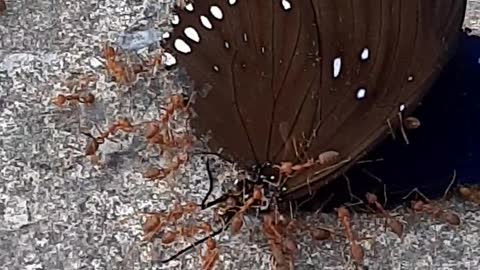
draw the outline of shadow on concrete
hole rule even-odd
[[[408,194],[412,189],[417,188],[431,199],[441,197],[455,175],[455,185],[480,183],[480,37],[463,34],[456,54],[444,70],[431,91],[424,99],[421,106],[411,115],[421,120],[421,127],[415,130],[408,131],[409,146],[405,144],[402,138],[395,140],[390,138],[369,155],[368,159],[384,159],[382,161],[358,165],[347,173],[353,193],[363,199],[365,192],[373,192],[382,197],[384,183],[386,187],[389,205],[394,206],[406,201],[401,198]],[[318,193],[315,199],[306,205],[317,208],[332,192],[336,195],[329,205],[335,205],[351,198],[345,193],[346,187],[346,181],[342,178],[333,185],[331,189]],[[379,182],[376,178],[381,179],[383,183]]]

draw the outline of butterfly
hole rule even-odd
[[[209,134],[209,147],[215,151],[222,149],[222,154],[246,169],[257,168],[256,177],[265,180],[278,180],[282,164],[298,165],[301,170],[296,171],[281,183],[281,197],[291,199],[302,197],[324,186],[344,172],[388,135],[402,126],[402,119],[416,108],[451,55],[459,36],[466,8],[466,0],[395,0],[389,1],[375,0],[353,1],[318,0],[299,1],[291,0],[203,0],[187,4],[184,9],[179,9],[172,22],[174,31],[167,43],[176,59],[175,65],[185,69],[191,80],[196,97],[191,106],[196,116],[191,121],[197,135]],[[327,152],[331,154],[329,162],[320,162]]]
[[[168,64],[185,70],[191,80],[192,98],[190,107],[194,115],[190,122],[197,136],[208,134],[208,147],[223,158],[234,162],[251,174],[251,182],[207,204],[206,200],[212,189],[212,176],[207,163],[211,187],[202,203],[202,208],[223,200],[231,205],[224,214],[224,224],[238,228],[237,222],[248,208],[257,203],[261,210],[271,210],[271,201],[292,200],[304,197],[322,188],[347,170],[383,140],[403,127],[403,121],[418,105],[451,56],[460,36],[466,7],[466,0],[393,0],[389,1],[375,0],[352,1],[320,0],[199,0],[179,8],[172,21],[173,31],[165,46],[175,59]],[[285,258],[281,247],[275,244],[270,247],[277,262],[286,267]],[[173,259],[224,230],[224,227],[162,262]],[[270,232],[276,225],[271,220],[264,222]]]

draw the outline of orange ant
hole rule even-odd
[[[118,59],[118,52],[112,47],[107,43],[106,43],[103,50],[103,56],[106,60],[106,67],[108,72],[114,77],[116,81],[122,84],[128,84],[135,81],[138,74],[144,73],[149,71],[149,69],[153,69],[152,74],[154,74],[162,63],[161,57],[155,56],[152,62],[148,62],[144,65],[140,64],[126,64]]]
[[[52,103],[58,107],[62,107],[66,104],[73,105],[77,105],[77,103],[82,103],[88,106],[92,105],[95,101],[95,96],[89,92],[88,94],[60,94],[56,97],[52,99]],[[97,76],[93,75],[86,75],[78,81],[71,81],[67,83],[67,88],[75,90],[78,86],[83,93],[88,84],[97,80]]]
[[[205,225],[195,226],[185,227],[181,227],[178,229],[174,231],[170,231],[164,232],[161,240],[162,244],[167,245],[171,244],[172,243],[180,236],[186,239],[192,238],[196,235],[201,232],[208,233],[212,230],[211,229],[210,225],[203,223]]]
[[[160,150],[164,150],[164,146],[171,148],[185,148],[191,145],[193,138],[189,135],[185,135],[180,138],[174,139],[172,134],[165,129],[160,128],[160,124],[155,122],[151,122],[153,123],[148,123],[146,129],[145,133],[145,137],[147,140],[148,144],[152,145],[156,145],[160,147]]]
[[[436,218],[443,220],[452,225],[458,225],[461,223],[460,219],[458,215],[452,212],[443,210],[438,206],[431,203],[426,203],[422,201],[418,200],[419,201],[412,201],[412,207],[415,212],[421,212],[429,214],[431,217]]]
[[[72,105],[76,105],[76,103],[82,103],[88,106],[92,105],[95,101],[95,96],[90,93],[85,95],[74,94],[70,94],[64,95],[65,94],[60,94],[52,100],[52,103],[58,107],[62,107],[66,104]]]
[[[106,60],[106,67],[108,72],[114,77],[116,81],[122,84],[128,84],[134,80],[133,76],[135,75],[134,70],[139,72],[143,70],[143,68],[136,67],[134,68],[130,68],[123,63],[117,60],[117,55],[118,57],[117,51],[106,43],[103,51],[103,55]]]
[[[106,139],[112,140],[109,136],[115,136],[116,132],[120,130],[124,132],[129,133],[133,132],[134,127],[128,119],[120,119],[113,124],[108,128],[106,132],[102,132],[97,128],[100,134],[96,137],[89,133],[83,132],[81,133],[91,138],[87,144],[85,152],[86,156],[95,156],[98,150],[100,145],[104,143]]]
[[[351,249],[351,255],[354,261],[358,266],[362,266],[363,265],[364,255],[364,251],[362,247],[357,243],[355,237],[351,228],[351,215],[347,208],[342,206],[343,207],[341,207],[337,209],[338,217],[340,221],[344,227],[345,233],[350,243]]]
[[[161,180],[174,171],[178,170],[181,165],[185,164],[188,159],[188,155],[185,153],[179,153],[175,158],[175,162],[174,160],[170,166],[170,167],[163,169],[165,168],[158,168],[154,167],[149,169],[145,172],[143,176],[149,180]]]
[[[166,109],[165,108],[165,113],[161,118],[161,122],[165,124],[170,120],[175,111],[186,111],[187,107],[185,103],[186,100],[184,96],[180,95],[173,95],[169,98],[169,102]]]
[[[281,233],[281,228],[277,225],[281,224],[277,223],[273,213],[271,213],[264,216],[264,222],[263,220],[262,230],[264,234],[267,239],[273,258],[276,263],[277,267],[280,269],[288,268],[288,262],[292,263],[291,256],[287,259],[285,256],[285,249],[289,249],[288,251],[292,254],[296,252],[296,246],[293,242],[287,241],[288,242],[286,246],[284,246],[284,238]]]
[[[219,252],[217,247],[216,246],[216,242],[211,237],[207,240],[206,244],[207,248],[205,253],[206,254],[202,256],[203,262],[202,266],[202,270],[211,270],[214,268],[215,264],[219,257]]]
[[[154,55],[152,59],[148,59],[145,64],[145,65],[151,72],[151,76],[155,75],[158,71],[159,67],[162,67],[163,65],[163,61],[162,57],[163,49],[160,49],[160,53]],[[144,69],[143,71],[149,71]],[[143,69],[143,66],[142,67]]]
[[[378,199],[376,195],[371,193],[367,193],[366,196],[367,200],[369,204],[374,206],[386,220],[388,225],[397,236],[401,238],[403,234],[403,225],[389,214],[378,201]]]
[[[312,159],[306,160],[308,161],[302,164],[295,164],[295,165],[291,162],[281,162],[280,165],[274,165],[274,168],[278,168],[281,174],[285,176],[289,176],[293,174],[294,172],[309,168],[310,167],[316,164],[325,165],[329,165],[333,163],[338,159],[339,153],[335,151],[328,151],[321,153],[316,160]]]
[[[475,186],[469,187],[463,186],[459,188],[459,192],[462,197],[467,200],[475,203],[480,205],[480,188],[479,186]]]
[[[147,213],[149,214],[143,228],[145,233],[144,240],[149,241],[156,235],[160,232],[162,228],[169,224],[176,224],[178,220],[179,220],[186,215],[191,215],[197,212],[200,206],[192,202],[188,202],[187,204],[183,205],[176,203],[172,210],[168,214],[152,213]],[[200,232],[208,233],[212,231],[212,227],[206,223],[201,223],[195,227],[187,228],[181,228],[175,232],[166,232],[163,234],[162,241],[163,244],[169,244],[176,240],[177,236],[180,235],[184,237],[192,237],[196,234]]]
[[[179,110],[186,111],[185,98],[181,95],[174,95],[170,97],[170,101],[167,106],[164,113],[161,116],[159,121],[154,121],[146,123],[145,137],[148,143],[152,145],[165,146],[175,148],[183,148],[190,145],[193,139],[190,136],[186,135],[179,141],[173,139],[173,135],[169,129],[168,124],[175,111]]]

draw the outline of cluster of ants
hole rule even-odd
[[[262,206],[264,199],[264,188],[260,186],[251,186],[249,192],[238,190],[247,186],[239,186],[237,190],[228,192],[210,203],[206,203],[209,193],[200,206],[191,202],[183,206],[176,205],[168,214],[158,213],[148,213],[148,217],[144,227],[145,240],[149,241],[156,237],[160,237],[162,245],[168,246],[180,238],[184,240],[189,238],[190,245],[169,258],[156,261],[165,263],[176,258],[206,241],[206,252],[201,257],[203,261],[202,270],[212,270],[218,258],[218,249],[213,237],[230,227],[232,235],[236,235],[242,230],[244,223],[244,214],[248,211]],[[272,264],[275,269],[294,269],[294,258],[299,252],[295,240],[297,235],[307,231],[312,239],[318,241],[335,239],[342,236],[333,229],[305,224],[291,217],[286,217],[275,210],[270,209],[263,214],[262,232],[268,243],[272,256]],[[339,222],[343,228],[346,239],[350,246],[350,257],[358,269],[363,269],[365,252],[352,228],[352,217],[350,212],[344,205],[336,209]],[[413,200],[410,205],[415,215],[424,214],[457,227],[461,223],[458,215],[444,209],[438,204],[431,201]],[[178,222],[182,216],[192,215],[213,205],[217,205],[214,222],[222,224],[219,230],[213,230],[212,226],[203,222],[198,225],[178,229]],[[394,217],[379,203],[376,195],[367,192],[366,201],[373,213],[378,214],[385,219],[386,226],[401,239],[404,233],[404,225]],[[195,240],[198,234],[207,235],[199,240]],[[166,226],[174,223],[174,230]],[[250,193],[251,196],[244,197],[245,193]]]
[[[201,255],[202,263],[202,270],[213,270],[219,258],[219,252],[214,237],[230,228],[232,235],[237,235],[244,226],[244,215],[251,210],[261,208],[265,199],[264,194],[264,188],[260,185],[250,185],[238,184],[234,190],[224,194],[219,198],[207,203],[208,197],[211,193],[213,181],[208,167],[210,179],[210,190],[200,205],[190,202],[182,206],[177,203],[169,213],[147,213],[147,219],[144,225],[144,241],[150,241],[155,237],[161,238],[161,245],[170,246],[176,239],[185,240],[191,244],[169,258],[156,260],[161,263],[165,263],[175,259],[205,242],[206,242],[206,251]],[[276,212],[269,212],[263,215],[262,231],[268,242],[277,269],[292,269],[294,256],[298,251],[294,236],[300,229],[309,231],[313,239],[321,240],[330,238],[333,231],[320,228],[314,228],[305,224],[301,224],[296,220],[286,218]],[[213,206],[215,206],[213,223],[200,222],[196,225],[181,226],[178,221],[184,221],[188,217]],[[203,238],[196,240],[202,234]],[[219,227],[216,231],[213,227]]]
[[[102,55],[104,59],[106,71],[110,77],[120,85],[130,85],[135,82],[136,82],[140,75],[145,74],[155,75],[162,66],[162,54],[155,54],[150,58],[145,61],[142,60],[142,63],[132,63],[128,54],[120,53],[118,50],[106,43],[104,46]],[[66,105],[71,106],[76,106],[79,102],[88,106],[93,104],[95,101],[95,96],[90,93],[85,93],[81,94],[76,93],[72,94],[60,94],[52,100],[53,104],[59,107],[62,107]],[[97,77],[95,76],[88,76],[82,78],[78,84],[81,92],[85,92],[86,88],[89,83],[96,81]]]
[[[298,252],[295,235],[301,232],[308,232],[313,240],[329,240],[341,235],[331,229],[317,227],[302,223],[292,217],[286,217],[271,207],[265,208],[265,201],[270,201],[264,186],[239,182],[235,189],[208,203],[207,200],[212,190],[213,181],[207,161],[207,170],[210,181],[210,189],[201,204],[190,202],[185,204],[175,203],[172,210],[162,213],[145,213],[147,217],[143,227],[145,241],[149,242],[159,237],[162,245],[172,245],[182,240],[191,244],[169,258],[157,260],[163,263],[170,261],[195,248],[202,243],[206,243],[206,250],[201,252],[202,270],[213,270],[219,259],[219,250],[214,237],[230,227],[232,235],[238,234],[244,226],[246,212],[262,209],[263,213],[262,231],[267,241],[272,254],[272,264],[277,269],[294,269],[294,259]],[[95,136],[88,132],[81,132],[89,138],[84,154],[95,162],[99,162],[97,156],[100,147],[107,139],[114,142],[118,133],[141,134],[149,146],[157,147],[160,151],[180,150],[170,165],[165,168],[151,167],[142,174],[148,180],[162,180],[188,161],[188,150],[194,139],[188,134],[179,136],[172,131],[170,123],[175,116],[182,113],[188,114],[188,99],[181,95],[173,95],[169,99],[166,107],[157,121],[133,123],[127,118],[117,120],[102,131],[96,126],[98,134]],[[107,44],[103,51],[107,73],[119,84],[128,85],[136,81],[138,76],[143,73],[155,74],[162,64],[161,57],[155,57],[142,65],[129,63],[128,59]],[[364,262],[364,250],[353,230],[351,222],[351,212],[343,206],[336,209],[339,222],[342,226],[350,246],[350,254],[353,261],[360,268]],[[89,84],[96,80],[97,76],[88,76],[80,81],[81,94],[60,94],[51,101],[57,107],[85,105],[92,106],[96,100],[94,95],[85,91]],[[415,213],[422,213],[454,225],[460,224],[460,218],[455,214],[443,209],[438,205],[429,201],[414,201],[411,206]],[[306,169],[317,163],[330,164],[340,155],[334,151],[328,151],[319,155],[317,159],[311,159],[303,164],[294,164],[287,161],[273,167],[279,171],[281,177],[287,177],[298,171]],[[404,225],[392,216],[379,202],[376,195],[368,193],[365,198],[371,210],[383,217],[391,231],[401,238],[404,232]],[[186,221],[196,217],[199,212],[216,205],[213,224],[198,220],[188,226]],[[462,196],[480,204],[480,189],[464,188],[460,190]],[[408,129],[419,127],[419,121],[413,117],[406,121]]]
[[[480,205],[480,186],[476,186],[468,187],[464,186],[459,188],[459,192],[462,197],[467,200],[475,203],[479,205]]]
[[[109,125],[103,132],[96,124],[95,126],[99,135],[94,136],[89,132],[80,132],[89,138],[84,152],[86,156],[90,158],[94,164],[99,164],[99,158],[97,155],[100,147],[107,140],[116,142],[115,137],[120,132],[128,134],[139,134],[144,137],[149,147],[153,146],[157,148],[163,153],[165,150],[176,149],[181,151],[174,159],[168,168],[159,168],[153,167],[144,172],[144,177],[150,180],[162,179],[179,168],[183,164],[187,161],[187,156],[186,151],[192,142],[191,136],[187,133],[179,135],[172,132],[170,125],[171,121],[177,114],[186,113],[188,118],[188,98],[180,94],[169,96],[168,103],[157,120],[137,123],[132,123],[130,119],[124,118],[120,119]],[[103,50],[106,71],[114,81],[121,85],[128,85],[136,81],[139,75],[146,73],[153,75],[162,67],[162,56],[156,55],[141,64],[131,64],[128,56],[120,53],[110,45],[106,44]],[[59,108],[67,107],[76,107],[80,104],[88,107],[93,106],[96,100],[95,96],[87,91],[89,85],[97,80],[97,76],[90,75],[82,78],[77,82],[74,83],[73,91],[79,93],[67,94],[59,94],[52,99],[52,103]]]

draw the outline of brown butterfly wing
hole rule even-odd
[[[287,187],[292,196],[304,193],[310,187],[320,186],[340,173],[385,136],[388,132],[387,119],[398,125],[397,117],[401,104],[409,112],[414,109],[447,59],[461,26],[466,4],[466,0],[373,0],[351,1],[325,0],[296,1],[250,0],[204,1],[195,1],[193,11],[179,11],[180,23],[175,26],[169,46],[175,51],[177,39],[185,41],[191,49],[190,53],[176,53],[177,60],[188,72],[199,94],[192,107],[198,116],[191,122],[197,134],[211,133],[210,146],[215,150],[223,148],[225,152],[243,165],[260,164],[266,161],[278,162],[284,160],[299,161],[292,142],[308,146],[304,151],[312,159],[328,149],[338,151],[345,163],[327,170],[321,166],[315,166],[287,182]],[[194,28],[200,38],[199,42],[191,41],[185,31],[190,27]],[[221,10],[218,20],[211,9]]]
[[[232,5],[225,1],[195,1],[193,12],[179,11],[180,23],[175,27],[170,46],[175,49],[175,39],[180,38],[188,43],[193,51],[189,54],[176,53],[177,61],[185,68],[193,81],[198,92],[207,92],[206,97],[198,97],[193,107],[198,116],[192,120],[192,125],[198,134],[211,133],[211,147],[215,149],[222,148],[237,161],[245,164],[254,162],[259,164],[272,159],[272,149],[280,149],[284,143],[277,123],[287,123],[289,133],[295,127],[296,133],[311,132],[318,108],[318,88],[321,70],[318,63],[313,56],[318,55],[319,46],[312,3],[294,6],[286,12],[280,1],[241,0]],[[187,26],[192,26],[199,34],[201,41],[197,43],[190,41],[183,31]],[[223,19],[218,21],[210,12],[212,5],[222,9]],[[214,29],[206,29],[199,19],[201,15],[208,17]],[[290,151],[284,158],[295,159],[294,151]]]
[[[346,39],[336,43],[329,43],[322,54],[327,54],[331,51],[342,51],[345,62],[343,73],[339,76],[340,80],[332,80],[326,77],[322,78],[323,86],[332,91],[335,95],[322,95],[323,117],[309,151],[312,156],[332,148],[340,153],[340,161],[347,160],[350,165],[380,141],[390,131],[387,120],[396,128],[399,124],[399,115],[400,107],[405,108],[401,115],[407,114],[413,110],[430,87],[433,81],[449,58],[459,36],[466,8],[466,1],[449,0],[403,1],[363,1],[361,6],[355,1],[337,1],[333,2],[318,1],[316,12],[318,18],[332,20],[347,16],[355,19],[343,26],[351,29],[351,35],[343,35],[339,28],[329,30]],[[346,170],[349,166],[335,166],[319,165],[298,175],[287,183],[287,188],[290,198],[297,197],[317,189]],[[351,44],[363,44],[369,49],[371,55],[368,61],[360,62],[357,55],[352,53]],[[353,106],[347,106],[352,97],[352,88],[361,87],[366,89],[366,97]],[[325,14],[324,10],[339,10],[352,12],[341,16]],[[346,77],[351,87],[344,87]],[[336,126],[335,131],[324,127]],[[368,25],[368,27],[357,27],[360,25]],[[344,108],[340,112],[337,107]]]

